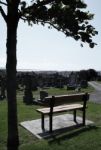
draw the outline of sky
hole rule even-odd
[[[33,25],[33,27],[28,26],[28,24],[21,21],[19,23],[17,39],[17,69],[21,69],[40,70],[46,70],[67,71],[77,71],[85,69],[94,69],[98,71],[101,71],[101,22],[100,18],[101,11],[100,13],[101,5],[101,0],[84,0],[87,4],[88,5],[87,10],[91,11],[90,12],[95,14],[94,19],[90,22],[96,29],[99,33],[96,37],[93,38],[94,42],[96,42],[98,45],[91,49],[88,44],[84,44],[84,45],[83,49],[80,45],[80,43],[69,37],[67,37],[61,32],[59,32],[55,29],[49,29],[40,25]],[[0,68],[5,68],[6,64],[6,26],[0,14]]]

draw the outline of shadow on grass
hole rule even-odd
[[[56,143],[60,144],[61,141],[68,140],[72,138],[80,135],[81,133],[86,132],[93,130],[97,130],[99,128],[93,125],[90,125],[84,126],[81,124],[80,124],[76,126],[72,126],[67,128],[61,129],[62,130],[58,132],[54,131],[57,133],[53,133],[50,137],[51,138],[46,138],[48,139],[48,143],[51,144]]]

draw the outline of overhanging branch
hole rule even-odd
[[[44,23],[42,20],[36,19],[37,22],[41,23],[48,24],[57,30],[60,31],[60,28],[55,26],[55,25],[48,21],[44,21]],[[22,17],[20,18],[24,21],[28,21],[28,18],[26,17]]]
[[[24,14],[30,10],[35,8],[39,8],[38,7],[46,5],[51,3],[52,2],[56,1],[54,0],[45,0],[41,1],[37,2],[39,3],[34,3],[34,4],[23,9],[22,13],[21,11],[19,15],[22,16],[24,15],[22,14]]]
[[[0,4],[4,4],[3,5],[7,6],[7,4],[1,1],[0,0]]]
[[[0,12],[5,21],[6,23],[7,21],[7,17],[2,7],[0,5]]]
[[[55,25],[48,21],[44,21],[44,23],[48,24],[57,30],[60,30],[60,28],[55,26]],[[38,22],[43,23],[43,21],[39,20],[38,21]]]

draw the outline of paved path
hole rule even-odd
[[[100,103],[101,105],[101,84],[97,82],[93,81],[88,83],[90,84],[88,85],[90,85],[95,88],[95,91],[90,94],[90,101],[97,103]]]
[[[78,126],[79,128],[81,124],[82,126],[81,122],[82,124],[82,117],[78,117],[77,115],[77,119],[78,125],[73,121],[73,115],[71,114],[62,114],[64,115],[53,116],[53,133],[50,133],[49,130],[49,117],[45,117],[45,131],[43,132],[41,128],[41,119],[32,120],[28,121],[21,122],[20,125],[26,129],[38,138],[40,139],[44,138],[48,138],[53,137],[56,135],[58,135],[62,133],[66,133],[65,132],[70,130],[74,128],[75,130]],[[94,123],[93,122],[89,120],[86,120],[86,125],[90,125]]]

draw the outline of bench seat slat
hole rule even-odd
[[[71,104],[67,105],[63,105],[55,107],[53,107],[53,112],[55,113],[67,111],[76,109],[80,109],[84,107],[83,106],[82,104]],[[44,114],[49,114],[50,113],[50,109],[48,106],[47,108],[37,109],[38,112]]]

